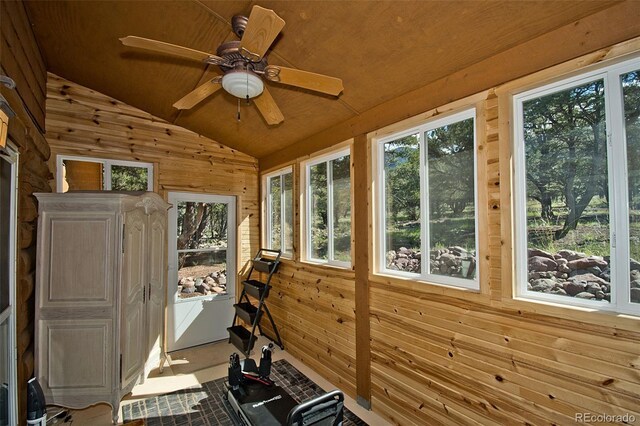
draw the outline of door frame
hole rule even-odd
[[[168,328],[173,321],[170,317],[172,305],[179,305],[197,302],[235,302],[236,290],[236,281],[238,269],[237,222],[237,209],[238,197],[234,195],[221,195],[205,193],[177,192],[167,192],[167,199],[171,207],[168,212],[167,267],[167,289],[166,352],[182,349],[170,347],[175,344],[175,331]],[[226,275],[227,283],[227,293],[223,295],[210,295],[184,299],[178,299],[176,292],[176,288],[178,268],[177,261],[177,206],[179,202],[223,203],[227,205],[227,213],[228,217],[227,230],[227,271]],[[231,325],[231,319],[225,328]]]
[[[10,197],[9,246],[9,303],[8,307],[4,312],[0,312],[0,322],[8,319],[9,331],[8,335],[9,341],[9,387],[8,394],[9,398],[8,415],[9,424],[17,424],[18,393],[17,390],[17,350],[16,327],[16,298],[17,244],[17,206],[18,182],[18,162],[19,154],[17,148],[8,140],[6,147],[0,150],[0,161],[7,161],[11,167],[11,180],[10,184],[11,192]]]

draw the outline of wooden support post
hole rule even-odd
[[[369,290],[368,270],[369,266],[369,246],[368,185],[368,169],[369,165],[366,134],[355,137],[352,152],[352,161],[354,174],[353,183],[353,210],[355,243],[354,248],[355,282],[356,338],[356,391],[358,404],[368,409],[371,407],[371,368]]]

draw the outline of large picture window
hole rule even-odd
[[[263,192],[265,195],[265,212],[264,223],[266,247],[270,249],[281,250],[283,255],[287,257],[293,257],[293,174],[292,167],[288,167],[265,175],[263,179]]]
[[[517,211],[516,223],[518,255],[518,296],[633,313],[640,312],[640,185],[640,59],[615,66],[603,69],[527,92],[515,97],[515,132]]]
[[[142,191],[153,191],[153,164],[140,162],[102,159],[85,157],[75,157],[58,155],[57,160],[57,178],[58,192],[85,190]]]
[[[306,232],[306,254],[307,260],[347,267],[351,265],[351,176],[350,155],[348,149],[333,154],[312,160],[305,164],[306,182],[306,218],[305,222]]]
[[[418,127],[380,139],[377,144],[379,164],[381,168],[378,197],[379,203],[379,269],[384,273],[415,278],[433,283],[478,289],[477,246],[475,131],[475,109],[470,109],[443,118],[429,121]]]

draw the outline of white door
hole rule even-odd
[[[0,425],[6,425],[17,424],[16,338],[15,333],[15,264],[16,194],[16,170],[17,154],[10,152],[0,154]]]
[[[168,249],[169,271],[168,275],[167,350],[172,351],[228,338],[227,327],[231,326],[234,312],[236,264],[236,200],[234,196],[225,196],[185,193],[169,193],[168,200],[172,206],[169,211],[169,236]]]

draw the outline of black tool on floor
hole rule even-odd
[[[277,385],[270,379],[271,367],[271,349],[267,346],[263,346],[259,368],[254,360],[247,358],[240,364],[238,355],[234,353],[230,358],[229,369],[229,376],[226,398],[229,404],[234,422],[239,425],[278,426],[282,425],[293,426],[335,426],[342,425],[343,418],[344,396],[341,391],[335,390],[308,401],[299,404],[281,387]],[[241,364],[240,374],[237,370]]]

